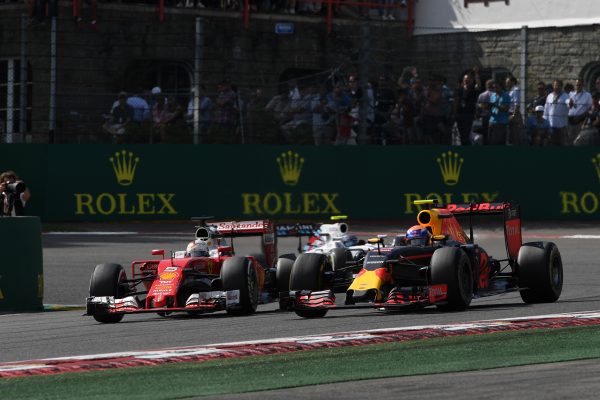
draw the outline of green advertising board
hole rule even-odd
[[[138,145],[126,146],[92,145],[11,145],[0,147],[1,166],[13,169],[22,175],[33,193],[27,213],[42,216],[44,221],[184,220],[197,215],[214,215],[220,218],[314,219],[342,213],[357,219],[400,219],[414,216],[417,209],[411,202],[417,199],[432,198],[442,202],[476,202],[512,200],[521,204],[524,218],[541,219],[599,219],[600,212],[600,147],[522,147],[352,146],[336,147],[233,145]]]
[[[8,217],[0,219],[0,251],[3,256],[0,265],[0,311],[28,311],[41,310],[43,306],[43,265],[42,258],[41,225],[39,217]]]

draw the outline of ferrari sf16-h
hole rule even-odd
[[[282,292],[284,300],[289,292],[289,277],[292,265],[281,261],[286,258],[278,258],[273,224],[267,220],[257,221],[204,223],[197,228],[194,241],[183,251],[171,252],[170,257],[165,258],[165,250],[153,250],[152,254],[163,259],[136,260],[131,263],[131,274],[128,278],[122,266],[117,264],[101,264],[96,266],[91,277],[89,295],[86,302],[87,310],[86,314],[103,323],[119,323],[125,314],[156,312],[162,316],[175,312],[186,312],[193,315],[224,310],[233,315],[245,315],[254,313],[260,301],[274,300]],[[241,256],[235,256],[233,236],[261,236],[262,254]]]
[[[381,236],[368,241],[379,248],[369,251],[362,262],[362,267],[349,286],[346,295],[344,305],[337,304],[330,282],[335,282],[337,278],[328,258],[321,254],[305,253],[298,256],[293,265],[290,281],[290,297],[292,306],[298,315],[307,318],[324,316],[330,309],[343,308],[373,307],[386,310],[402,309],[409,307],[417,308],[434,305],[443,310],[465,310],[474,299],[518,290],[525,303],[555,302],[561,294],[563,281],[563,271],[561,255],[556,245],[551,242],[538,242],[522,243],[520,210],[518,205],[509,202],[493,203],[439,205],[427,200],[414,203],[427,208],[417,214],[418,227],[427,233],[427,243],[411,244],[408,237],[395,238],[393,246],[386,247]],[[504,259],[492,258],[482,247],[474,243],[472,217],[502,215],[504,224],[504,239],[507,255]],[[456,217],[465,217],[469,219],[469,237]]]

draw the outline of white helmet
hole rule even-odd
[[[208,246],[205,242],[200,240],[195,240],[197,241],[190,242],[187,247],[186,251],[190,257],[208,257],[209,255],[209,250]]]

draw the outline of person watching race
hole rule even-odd
[[[21,216],[25,215],[25,206],[31,195],[24,182],[18,177],[14,171],[4,171],[0,176],[0,198],[2,205],[0,209],[0,216]]]

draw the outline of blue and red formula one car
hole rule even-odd
[[[474,298],[518,291],[525,303],[555,302],[561,294],[563,281],[563,267],[560,252],[553,242],[538,242],[522,243],[520,210],[518,205],[510,202],[492,203],[439,205],[429,200],[414,202],[426,208],[417,214],[417,224],[428,234],[426,243],[412,244],[405,237],[396,237],[392,246],[385,245],[383,236],[368,240],[378,248],[368,252],[359,265],[349,260],[347,267],[359,271],[348,284],[344,304],[337,304],[332,282],[339,286],[339,269],[333,269],[329,258],[322,254],[308,253],[300,254],[293,264],[290,280],[290,297],[292,306],[298,315],[307,318],[324,316],[330,309],[345,308],[372,307],[389,310],[435,305],[442,310],[465,310]],[[506,258],[501,259],[493,258],[473,240],[473,219],[480,216],[487,217],[500,214],[503,220]],[[469,235],[468,236],[457,218],[469,218]]]

